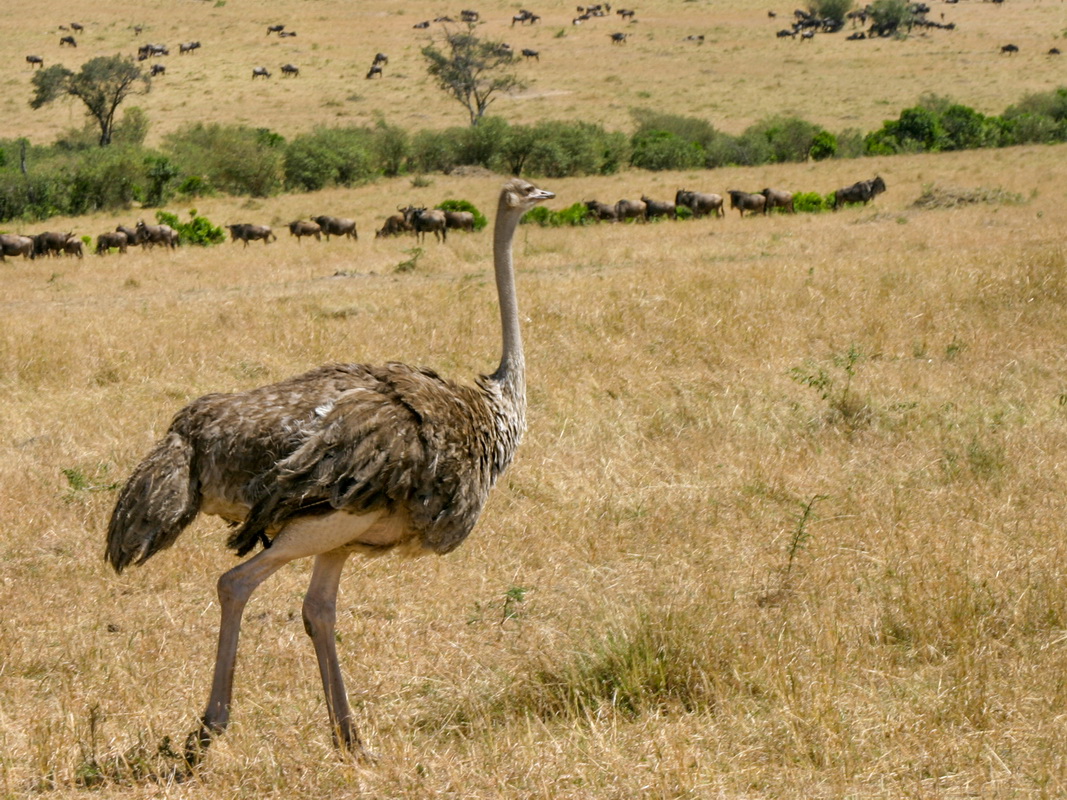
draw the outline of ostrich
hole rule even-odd
[[[136,468],[119,495],[107,532],[106,558],[118,573],[170,546],[200,512],[218,515],[237,526],[227,543],[241,557],[262,544],[262,551],[224,573],[218,581],[221,621],[212,686],[201,726],[186,739],[186,761],[193,767],[229,720],[236,653],[243,610],[255,588],[289,561],[314,556],[312,575],[301,613],[316,653],[335,744],[358,755],[365,754],[347,698],[337,655],[334,631],[338,585],[344,564],[351,553],[377,554],[393,549],[410,554],[431,551],[442,554],[455,550],[473,528],[492,485],[512,458],[525,427],[524,361],[512,264],[512,238],[522,214],[555,195],[515,177],[501,191],[494,236],[494,265],[502,325],[502,357],[494,373],[477,377],[473,386],[450,382],[430,370],[394,362],[382,366],[330,364],[269,386],[232,394],[208,394],[179,410],[166,434]]]

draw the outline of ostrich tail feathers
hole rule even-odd
[[[133,563],[141,564],[157,552],[172,545],[182,531],[197,515],[200,504],[200,493],[192,474],[193,447],[184,437],[172,431],[139,464],[120,493],[109,524],[105,557],[118,573]]]

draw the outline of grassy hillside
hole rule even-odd
[[[917,33],[904,41],[847,42],[842,34],[818,36],[810,43],[776,39],[774,32],[790,23],[793,5],[771,3],[754,6],[746,0],[652,0],[637,6],[636,22],[624,25],[616,15],[573,26],[574,3],[552,0],[531,8],[544,18],[537,26],[510,26],[519,4],[494,1],[478,6],[484,21],[480,34],[541,51],[541,61],[517,65],[528,88],[495,104],[491,111],[515,123],[581,118],[628,130],[630,107],[641,106],[699,116],[734,135],[753,122],[774,113],[796,114],[836,131],[848,128],[871,130],[928,91],[950,96],[985,113],[999,113],[1027,92],[1051,89],[1065,81],[1062,62],[1044,54],[1063,38],[1067,25],[1059,0],[1010,0],[1002,5],[967,0],[955,5],[937,4],[930,17],[958,23],[958,30]],[[0,20],[0,80],[4,81],[0,137],[27,136],[35,142],[50,142],[58,132],[81,123],[81,107],[62,105],[37,111],[29,110],[31,68],[23,58],[32,53],[73,68],[95,55],[132,54],[146,40],[170,45],[166,75],[156,80],[150,95],[136,101],[150,113],[153,139],[185,123],[203,120],[263,125],[288,136],[316,125],[366,124],[381,116],[410,130],[466,124],[465,111],[430,83],[419,51],[440,29],[413,30],[414,23],[461,10],[423,1],[289,0],[267,4],[230,0],[60,2],[45,0]],[[58,25],[76,21],[85,26],[76,50],[60,46]],[[364,79],[374,53],[381,51],[391,56],[383,81]],[[266,34],[266,26],[284,22],[298,36],[282,40]],[[289,61],[302,69],[298,79],[282,79],[278,68]],[[251,70],[260,64],[275,72],[272,79],[252,81]],[[180,57],[179,42],[201,40],[200,51]],[[625,45],[611,45],[608,34],[619,30],[632,34]],[[1000,56],[999,47],[1011,41],[1021,48],[1017,56]],[[702,46],[684,40],[688,35],[705,35]]]

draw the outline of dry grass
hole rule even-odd
[[[616,16],[572,26],[576,6],[569,0],[548,0],[534,8],[545,20],[534,27],[509,27],[518,4],[494,0],[478,6],[484,18],[483,35],[541,51],[540,62],[517,65],[528,89],[490,108],[514,123],[581,117],[622,131],[631,129],[630,109],[637,106],[699,116],[732,134],[771,114],[794,114],[837,131],[849,128],[871,131],[931,90],[987,113],[997,115],[1028,92],[1050,90],[1065,81],[1061,62],[1045,53],[1062,39],[1065,25],[1060,0],[1021,0],[1000,5],[969,0],[954,6],[937,5],[930,16],[956,22],[960,29],[917,34],[904,41],[848,42],[843,35],[819,37],[807,44],[774,38],[775,31],[789,24],[795,3],[752,4],[749,0],[649,0],[639,6],[636,24],[622,24]],[[412,30],[414,22],[460,11],[428,0],[383,0],[355,3],[344,0],[297,0],[251,5],[240,0],[193,2],[106,0],[90,3],[43,0],[0,19],[0,75],[5,91],[0,106],[0,138],[26,136],[36,142],[51,142],[59,131],[82,124],[81,106],[64,103],[34,112],[29,107],[31,68],[23,59],[30,52],[73,68],[95,55],[130,54],[145,40],[171,46],[166,75],[155,81],[151,94],[133,101],[145,108],[153,124],[151,141],[182,124],[204,120],[267,126],[289,137],[317,125],[372,124],[380,115],[409,130],[466,124],[466,112],[431,84],[419,51],[434,32]],[[74,19],[87,27],[76,51],[60,46],[58,26]],[[378,50],[391,56],[383,81],[363,79]],[[299,35],[286,41],[265,35],[266,25],[282,21]],[[177,43],[196,39],[204,45],[194,55],[178,56]],[[278,69],[289,61],[302,68],[298,79],[281,79]],[[273,79],[251,81],[252,68],[263,64],[275,73]],[[611,46],[608,34],[623,29],[632,34],[626,45]],[[999,47],[1010,41],[1021,47],[1018,56],[1000,56]],[[682,40],[695,33],[706,36],[703,46]],[[146,26],[140,38],[133,35],[134,24]]]
[[[890,187],[871,207],[821,215],[521,231],[516,245],[532,387],[529,436],[468,543],[449,558],[353,562],[342,586],[339,646],[363,730],[382,760],[367,768],[333,754],[312,653],[298,616],[309,565],[284,569],[252,599],[244,631],[232,727],[193,781],[175,784],[157,747],[192,730],[207,693],[217,619],[214,580],[231,562],[219,523],[203,519],[150,565],[114,577],[100,557],[113,490],[184,402],[204,392],[256,386],[326,361],[406,359],[458,376],[492,368],[499,344],[485,233],[427,245],[413,273],[394,273],[411,241],[361,241],[275,244],[6,265],[1,338],[0,598],[0,795],[143,797],[857,797],[1062,796],[1067,789],[1066,680],[1062,453],[1067,444],[1062,326],[1067,303],[1064,190],[1055,176],[1067,149],[1051,147],[715,172],[721,185],[835,187],[879,172]],[[664,196],[682,183],[704,189],[707,174],[623,175],[552,183],[561,207],[584,197]],[[313,204],[370,209],[415,189],[402,180],[357,190],[274,198],[252,209],[260,219],[291,219]],[[925,185],[1002,187],[1027,202],[925,210],[910,207]],[[500,178],[449,178],[448,192],[488,209]],[[250,211],[218,198],[201,210],[223,219]],[[104,230],[112,218],[76,222]]]

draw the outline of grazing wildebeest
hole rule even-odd
[[[480,18],[479,12],[474,10],[461,10],[461,20],[464,22],[477,22]]]
[[[880,176],[876,176],[874,179],[858,182],[849,186],[836,190],[833,207],[835,212],[840,205],[847,203],[857,203],[861,202],[865,205],[876,196],[886,190],[886,184]]]
[[[271,33],[280,33],[286,28],[285,24],[277,24],[275,25],[271,25],[267,27],[267,33],[268,37]]]
[[[147,246],[153,249],[156,244],[163,244],[173,249],[177,247],[179,243],[179,238],[177,232],[169,226],[164,224],[156,225],[148,225],[141,219],[137,224],[137,229],[140,233],[140,240],[143,246]]]
[[[1057,48],[1055,47],[1051,47],[1047,54],[1050,55],[1060,55],[1061,51]]]
[[[142,231],[138,227],[131,228],[127,226],[118,225],[115,231],[126,235],[128,245],[134,245],[139,244],[144,248],[147,244]]]
[[[270,78],[271,74],[265,67],[259,66],[261,67],[255,67],[252,71],[252,76],[253,80],[257,77],[261,77]]]
[[[474,216],[472,212],[464,211],[445,211],[446,228],[456,229],[471,233],[474,233]]]
[[[315,222],[297,220],[288,224],[291,236],[296,236],[299,244],[303,236],[314,236],[316,240],[321,241],[321,226]]]
[[[528,48],[523,48],[521,51],[522,56],[528,59],[532,58],[539,61],[539,51]]]
[[[417,208],[409,207],[405,212],[406,217],[412,225],[417,240],[424,241],[427,233],[433,232],[437,241],[447,242],[447,224],[445,212],[440,209],[427,209],[423,207]]]
[[[36,255],[49,255],[62,253],[67,240],[75,235],[70,232],[45,232],[31,237],[34,241],[34,250]]]
[[[71,29],[76,32],[81,32],[84,30],[84,26],[81,24],[73,21],[70,25]]]
[[[775,208],[782,208],[791,213],[795,213],[793,193],[786,191],[778,190],[770,188],[765,188],[761,193],[766,199],[764,210],[765,215]]]
[[[16,256],[20,255],[26,258],[34,259],[36,255],[35,246],[35,241],[32,237],[15,234],[0,234],[0,261],[5,261],[5,256]]]
[[[619,221],[624,221],[632,218],[644,221],[647,219],[647,208],[645,203],[641,201],[634,201],[626,199],[622,199],[617,202],[615,208],[617,217]]]
[[[676,205],[666,201],[658,201],[642,195],[641,200],[646,206],[646,217],[650,219],[663,216],[673,219],[677,216]]]
[[[777,38],[795,38],[797,34],[797,31],[792,29],[780,29],[776,34]]]
[[[375,56],[373,60],[372,64],[377,65],[388,65],[389,60],[387,55],[378,51]]]
[[[97,246],[95,251],[97,255],[105,255],[113,248],[118,249],[120,253],[127,253],[128,238],[126,234],[120,231],[114,232],[106,232],[97,236]]]
[[[283,31],[278,34],[280,38],[289,38],[297,36],[297,32],[293,31]]]
[[[246,248],[250,241],[259,240],[263,240],[265,245],[271,241],[278,239],[269,226],[244,223],[239,223],[225,226],[230,230],[232,243],[241,240]]]
[[[705,39],[705,34],[700,34],[698,35],[689,35],[685,37],[684,41],[694,41],[702,45]]]
[[[143,45],[138,48],[138,60],[144,61],[149,57],[164,56],[169,55],[169,50],[165,45],[149,43]]]
[[[629,9],[619,9],[615,12],[623,19],[629,19],[632,21],[635,15],[635,10]]]
[[[430,24],[431,23],[427,20],[415,24],[413,27],[415,29],[425,29],[429,28]]]
[[[331,235],[345,236],[358,241],[358,234],[356,228],[356,224],[353,220],[344,218],[337,218],[332,216],[323,215],[312,218],[320,227],[328,242]]]
[[[404,232],[408,232],[412,231],[412,226],[405,218],[404,213],[400,213],[389,216],[384,222],[382,228],[375,232],[375,238],[383,238],[387,236],[398,235]]]
[[[60,46],[67,45],[77,48],[77,43],[74,37],[70,35],[66,35],[61,37],[59,41]]]
[[[82,240],[72,235],[63,243],[63,253],[66,255],[75,255],[80,259],[84,258],[84,249]]]
[[[31,69],[35,66],[43,67],[43,58],[39,56],[35,55],[27,55],[25,58],[26,62],[31,65]]]
[[[193,52],[201,47],[201,43],[198,41],[191,41],[191,42],[179,44],[179,55],[189,52]]]
[[[365,77],[367,79],[373,79],[373,77],[377,76],[380,78],[384,77],[381,65],[373,64],[369,69]]]
[[[745,211],[749,211],[754,214],[763,212],[766,204],[766,198],[761,194],[753,194],[738,190],[727,190],[731,200],[731,208],[739,210],[740,217],[743,217]]]
[[[585,205],[595,219],[599,221],[608,221],[615,222],[619,220],[616,211],[616,207],[593,200],[591,201],[585,201]]]
[[[681,189],[676,192],[675,205],[688,207],[692,211],[694,218],[699,218],[707,214],[720,217],[725,217],[724,199],[721,195],[713,193],[699,193]]]
[[[1000,53],[1003,54],[1007,53],[1007,54],[1011,55],[1015,54],[1019,52],[1018,46],[1011,44],[1006,44],[1000,48]]]
[[[627,38],[628,34],[619,32],[609,34],[612,44],[616,44],[625,43]]]
[[[280,68],[284,78],[286,76],[297,77],[299,74],[299,68],[289,62]]]
[[[165,74],[166,70],[166,66],[161,64],[153,64],[150,70],[150,76],[155,77],[159,75]]]

